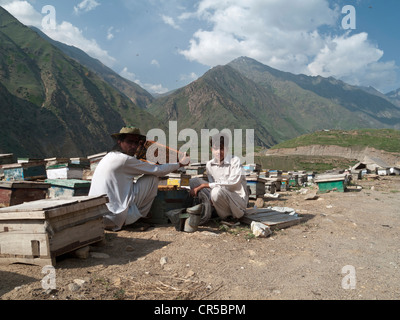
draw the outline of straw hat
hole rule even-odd
[[[135,127],[129,126],[128,127],[124,127],[119,131],[121,132],[110,135],[115,139],[118,139],[120,135],[126,134],[137,135],[141,137],[142,138],[146,139],[146,136],[142,135],[140,129]]]

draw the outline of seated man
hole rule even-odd
[[[235,219],[239,219],[243,217],[248,203],[249,197],[245,175],[238,157],[234,156],[226,156],[229,144],[229,137],[222,133],[210,138],[210,145],[212,153],[214,158],[210,161],[206,165],[209,182],[197,178],[191,179],[190,184],[192,196],[198,196],[202,199],[209,199],[221,219],[226,220],[229,216]],[[206,203],[203,204],[207,207]]]
[[[164,176],[189,163],[189,158],[185,157],[181,159],[181,163],[158,165],[154,165],[140,160],[135,157],[136,152],[139,146],[145,142],[146,137],[141,134],[138,128],[127,127],[112,136],[117,143],[113,150],[106,155],[99,163],[93,175],[89,196],[107,195],[109,199],[108,207],[110,214],[105,216],[104,219],[106,229],[117,231],[124,226],[132,224],[142,218],[147,216],[151,208],[153,202],[158,192],[159,177]],[[144,175],[137,180],[134,184],[134,176]]]

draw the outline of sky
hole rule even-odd
[[[24,24],[36,26],[53,39],[80,48],[124,77],[135,82],[151,93],[161,94],[184,86],[204,75],[210,68],[228,63],[241,56],[247,56],[271,67],[288,72],[313,76],[333,77],[353,85],[370,86],[384,93],[400,88],[400,37],[397,33],[400,28],[400,0],[198,0],[23,0],[0,0],[0,5]]]

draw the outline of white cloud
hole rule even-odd
[[[180,81],[189,81],[191,82],[197,80],[199,77],[196,73],[192,72],[188,74],[184,74],[180,75]]]
[[[74,12],[75,14],[79,14],[83,12],[88,12],[93,10],[101,4],[95,0],[84,0],[81,2],[76,6],[74,6]]]
[[[91,56],[98,59],[102,62],[108,66],[112,66],[116,60],[108,54],[106,50],[101,49],[101,48],[94,39],[88,39],[84,36],[82,31],[78,28],[74,26],[70,23],[65,21],[60,24],[54,29],[43,30],[50,38],[81,49]]]
[[[179,30],[180,28],[180,27],[175,21],[172,17],[164,15],[161,15],[161,17],[164,23],[170,26],[175,29]]]
[[[29,26],[34,26],[40,29],[51,38],[69,45],[74,46],[84,51],[91,56],[98,59],[108,66],[112,66],[115,62],[115,59],[109,55],[107,51],[103,50],[94,39],[87,39],[81,30],[73,25],[69,22],[64,21],[60,24],[56,24],[55,28],[48,28],[42,29],[42,20],[45,16],[36,11],[30,3],[26,1],[12,0],[0,0],[0,5],[8,11],[22,23]],[[91,4],[93,6],[96,1]]]
[[[151,62],[151,66],[152,65],[159,67],[160,67],[160,66],[159,62],[155,59],[154,58]]]
[[[29,26],[33,26],[41,28],[41,21],[43,17],[40,13],[35,10],[31,4],[27,1],[2,0],[0,0],[0,5],[11,14],[15,17],[22,23]]]
[[[113,29],[115,28],[111,27],[107,30],[107,40],[111,40],[114,38]]]
[[[122,71],[120,73],[121,76],[129,80],[134,82],[151,93],[163,94],[169,91],[168,89],[164,87],[160,84],[153,84],[143,83],[138,79],[137,78],[135,74],[129,71],[127,67],[124,67]]]
[[[204,65],[212,67],[225,64],[240,56],[248,56],[277,69],[294,73],[303,73],[311,75],[333,76],[349,81],[353,84],[364,84],[371,79],[373,70],[374,83],[381,83],[390,74],[392,79],[394,73],[393,69],[394,63],[386,63],[380,62],[384,52],[374,46],[368,39],[368,35],[364,33],[347,33],[342,29],[336,30],[342,35],[334,36],[322,32],[322,27],[327,27],[331,30],[340,26],[342,17],[341,8],[337,7],[331,8],[327,0],[249,0],[245,1],[239,0],[216,1],[212,0],[200,0],[196,12],[187,12],[180,15],[179,20],[196,18],[207,23],[210,27],[206,30],[201,28],[194,33],[187,49],[179,52],[190,61],[196,61]]]
[[[311,75],[320,75],[325,77],[332,76],[343,80],[349,83],[357,85],[370,85],[379,88],[386,86],[389,81],[395,81],[396,77],[396,67],[394,62],[378,62],[383,57],[384,52],[373,45],[368,40],[368,34],[364,33],[339,36],[329,40],[316,56],[313,62],[308,65],[308,69]]]

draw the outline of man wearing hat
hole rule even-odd
[[[155,197],[157,197],[159,178],[168,174],[189,163],[189,159],[187,156],[180,160],[180,163],[157,165],[151,164],[138,159],[135,156],[137,150],[146,140],[146,136],[142,135],[139,129],[134,127],[123,127],[120,132],[112,135],[116,142],[115,147],[99,163],[93,175],[89,196],[107,195],[109,199],[108,207],[110,214],[105,216],[104,219],[106,229],[116,231],[120,230],[123,226],[129,225],[148,215]],[[144,175],[135,182],[134,178],[141,175]]]

